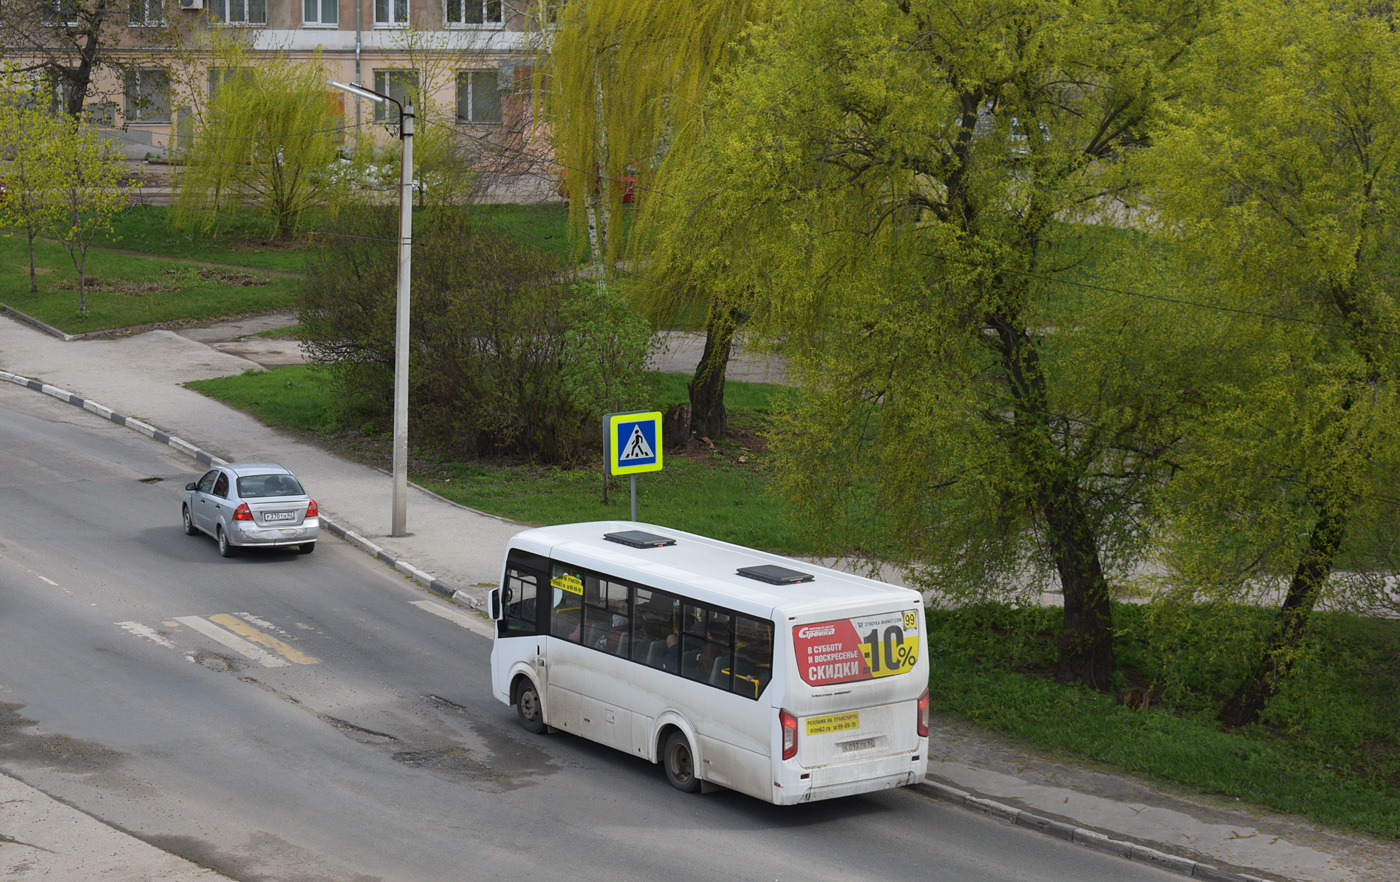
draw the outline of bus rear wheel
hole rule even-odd
[[[663,763],[668,781],[676,789],[689,794],[700,790],[701,782],[695,772],[694,755],[688,740],[683,732],[676,730],[669,734],[663,747]]]
[[[542,712],[542,707],[537,690],[533,683],[527,681],[521,686],[517,696],[516,706],[518,718],[523,728],[534,734],[541,734],[545,728]]]

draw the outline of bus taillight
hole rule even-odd
[[[798,746],[798,722],[796,717],[791,713],[785,710],[780,710],[780,723],[783,733],[782,756],[783,760],[790,760],[796,755]]]
[[[930,709],[930,697],[929,690],[925,689],[918,700],[917,713],[917,734],[921,737],[927,737],[929,733]]]

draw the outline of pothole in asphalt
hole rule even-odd
[[[400,740],[393,735],[368,729],[329,715],[317,713],[317,717],[330,725],[352,740],[362,744],[377,745],[397,744]]]
[[[210,670],[221,673],[235,673],[241,669],[241,663],[223,655],[205,650],[201,650],[193,656],[193,660],[198,664]]]

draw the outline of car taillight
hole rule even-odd
[[[233,520],[238,521],[252,521],[254,520],[249,507],[246,503],[242,503],[236,509],[233,516]]]
[[[318,506],[313,498],[309,503],[305,516],[307,518],[319,516]]]
[[[794,715],[785,710],[780,710],[780,723],[783,735],[782,759],[786,760],[791,759],[796,755],[798,746],[798,720]]]
[[[930,711],[930,697],[929,690],[925,689],[918,700],[917,711],[917,734],[921,737],[927,737],[929,733]]]

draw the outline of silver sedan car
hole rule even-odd
[[[225,557],[233,556],[243,547],[277,547],[296,546],[303,555],[313,552],[319,533],[319,507],[288,469],[272,463],[233,463],[212,468],[197,481],[186,485],[182,513],[184,531],[188,535],[208,534],[216,540],[220,554]]]

